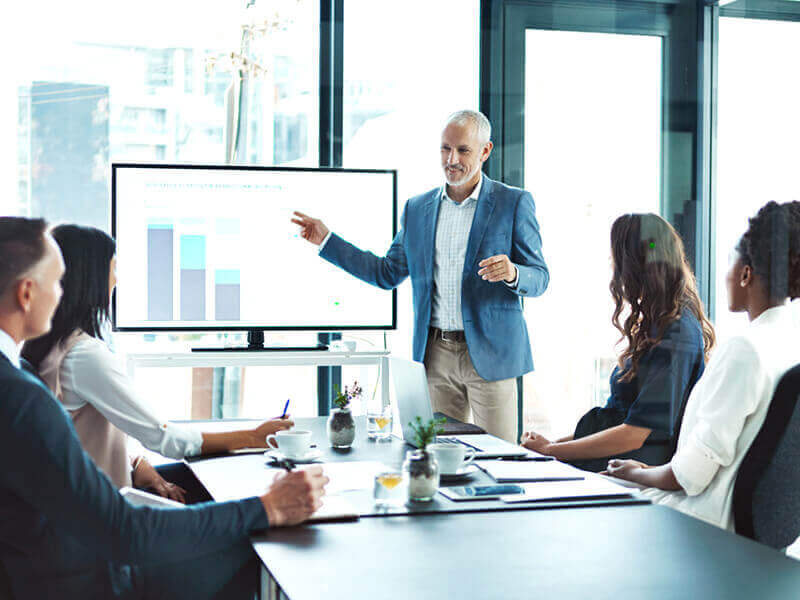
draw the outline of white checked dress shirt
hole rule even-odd
[[[464,330],[461,311],[461,285],[467,244],[483,180],[483,176],[467,199],[458,204],[447,195],[447,186],[443,185],[440,198],[438,219],[435,237],[435,247],[433,271],[434,284],[433,289],[431,325],[445,331]]]

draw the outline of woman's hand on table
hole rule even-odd
[[[552,443],[550,440],[532,431],[524,432],[521,438],[521,445],[526,448],[544,455],[549,455],[549,448]]]
[[[639,477],[642,471],[649,467],[644,463],[630,459],[613,459],[608,462],[606,470],[600,473],[636,483],[639,483]]]

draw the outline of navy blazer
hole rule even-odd
[[[211,503],[178,509],[135,507],[128,503],[82,448],[67,413],[46,387],[32,375],[16,367],[0,352],[0,560],[8,575],[16,598],[111,598],[125,596],[131,589],[131,565],[187,560],[227,548],[245,540],[250,532],[269,527],[265,512],[259,498],[217,504]]]
[[[468,241],[462,277],[462,317],[469,354],[477,373],[484,379],[490,381],[516,377],[534,369],[527,329],[523,316],[520,296],[539,296],[547,289],[549,273],[541,251],[541,239],[532,196],[527,192],[484,177]],[[423,362],[431,317],[435,236],[441,198],[441,187],[407,200],[401,221],[401,227],[384,258],[361,250],[333,233],[319,255],[365,282],[387,289],[395,288],[410,275],[412,281],[414,312],[413,359]],[[501,282],[490,283],[477,276],[481,260],[497,254],[506,254],[519,270],[518,286],[514,289]]]

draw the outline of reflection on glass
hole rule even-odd
[[[523,427],[559,436],[570,434],[578,418],[590,407],[606,403],[609,376],[616,362],[618,333],[609,322],[614,308],[608,288],[611,275],[609,234],[614,219],[625,212],[659,212],[661,121],[661,95],[662,53],[660,37],[556,31],[528,30],[526,37],[525,160],[525,188],[533,194],[542,233],[544,255],[552,277],[545,295],[525,302],[525,313],[532,343],[536,371],[524,377]]]
[[[47,43],[33,49],[18,73],[18,147],[19,213],[43,214],[54,221],[67,220],[108,228],[108,177],[110,161],[225,162],[225,95],[233,77],[232,71],[219,63],[211,69],[209,59],[240,50],[243,23],[270,17],[280,25],[256,35],[248,47],[248,56],[265,70],[250,81],[246,102],[246,163],[316,165],[318,157],[318,72],[319,0],[273,4],[261,0],[244,12],[215,2],[179,0],[168,3],[145,0],[123,18],[98,6],[64,15],[53,35],[45,35],[40,17],[21,24]],[[43,14],[58,9],[58,3],[53,0],[39,4]]]
[[[17,136],[0,136],[0,155],[17,168],[8,175],[16,178],[16,200],[10,203],[8,194],[0,194],[0,213],[43,216],[53,222],[68,221],[108,229],[110,161],[148,162],[152,161],[220,163],[225,162],[225,94],[232,81],[232,72],[223,68],[208,69],[208,58],[240,50],[243,23],[271,18],[280,24],[249,41],[248,55],[265,69],[251,84],[247,98],[246,161],[262,164],[317,165],[318,157],[319,0],[257,0],[242,11],[243,3],[226,4],[213,0],[142,0],[121,13],[100,0],[84,0],[79,10],[57,0],[43,0],[33,8],[19,6],[13,39],[19,42],[19,59],[0,85],[2,96],[15,98],[15,108]],[[140,392],[167,418],[238,416],[264,419],[279,415],[286,397],[291,397],[295,417],[316,414],[316,370],[312,367],[281,369],[220,370],[212,378],[212,369],[152,369],[135,379]],[[165,260],[188,261],[181,280],[162,282],[161,291],[170,295],[182,285],[191,287],[207,281],[231,294],[226,310],[236,313],[235,273],[209,272],[196,248],[182,255],[179,244],[173,257],[163,256],[164,230],[151,232],[150,244]],[[139,352],[186,351],[164,335],[145,343],[140,336],[119,336],[114,340],[117,350],[134,349]],[[314,334],[271,334],[269,343],[295,345],[312,343]],[[163,301],[150,308],[163,312]],[[212,290],[201,285],[198,293]]]
[[[741,330],[747,323],[746,314],[728,313],[725,283],[729,254],[747,227],[747,219],[755,215],[758,209],[770,200],[781,202],[800,199],[800,110],[800,79],[796,76],[797,60],[800,55],[800,23],[722,17],[719,24],[717,130],[717,165],[715,281],[716,287],[714,320],[719,341],[723,341]]]

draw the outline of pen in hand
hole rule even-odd
[[[288,408],[290,401],[290,399],[287,399],[287,400],[284,407],[283,412],[279,418],[283,420],[286,416]]]

